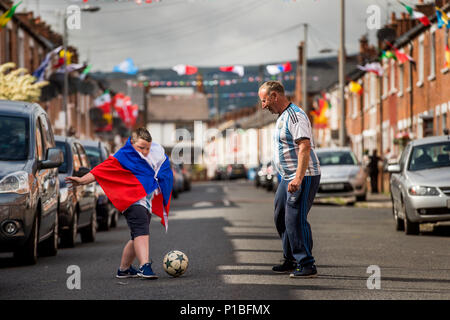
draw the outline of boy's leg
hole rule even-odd
[[[143,235],[141,236],[137,236],[134,240],[134,250],[135,254],[139,261],[140,265],[141,266],[149,262],[149,235]]]
[[[127,270],[131,265],[136,257],[134,245],[134,241],[133,240],[129,240],[125,246],[123,250],[120,266],[120,270]]]

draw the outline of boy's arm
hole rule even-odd
[[[71,183],[74,186],[81,185],[85,185],[93,182],[96,181],[95,176],[91,173],[87,173],[87,174],[80,178],[81,177],[73,177],[75,176],[66,177],[65,180],[67,183]]]

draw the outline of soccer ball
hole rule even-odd
[[[178,277],[185,273],[187,269],[188,265],[188,257],[182,252],[178,250],[172,250],[166,254],[163,260],[163,267],[166,272],[170,275],[174,277]]]

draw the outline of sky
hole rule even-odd
[[[86,4],[101,7],[97,12],[81,12],[81,29],[69,30],[69,44],[78,48],[81,62],[87,62],[93,65],[91,71],[112,71],[113,67],[127,58],[132,58],[138,69],[157,68],[170,68],[178,64],[186,64],[201,67],[221,66],[241,64],[246,65],[254,65],[283,62],[297,59],[297,46],[304,38],[304,30],[302,24],[308,24],[307,33],[308,57],[323,57],[337,54],[340,40],[339,28],[340,24],[340,0],[155,0],[150,4],[143,0],[141,5],[137,4],[140,0],[88,0]],[[376,29],[368,30],[367,20],[370,15],[367,10],[372,4],[379,8],[381,25],[385,24],[391,11],[405,12],[404,8],[395,0],[345,0],[346,50],[349,54],[359,52],[359,40],[365,33],[374,45],[376,40]],[[24,0],[16,12],[32,11],[51,25],[53,30],[62,34],[63,28],[63,13],[69,5],[85,6],[84,0]],[[411,6],[418,1],[404,1]],[[324,49],[332,49],[327,53],[319,53]]]

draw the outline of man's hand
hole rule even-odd
[[[65,178],[65,182],[72,185],[72,187],[74,187],[78,186],[82,184],[81,179],[82,178],[71,176]]]
[[[81,185],[85,185],[91,183],[95,181],[95,177],[93,174],[89,173],[88,173],[84,175],[84,176],[80,178],[81,177],[70,176],[65,178],[66,183],[71,184],[73,188],[74,187]]]
[[[288,192],[293,193],[299,190],[302,182],[302,179],[295,177],[288,185]]]

